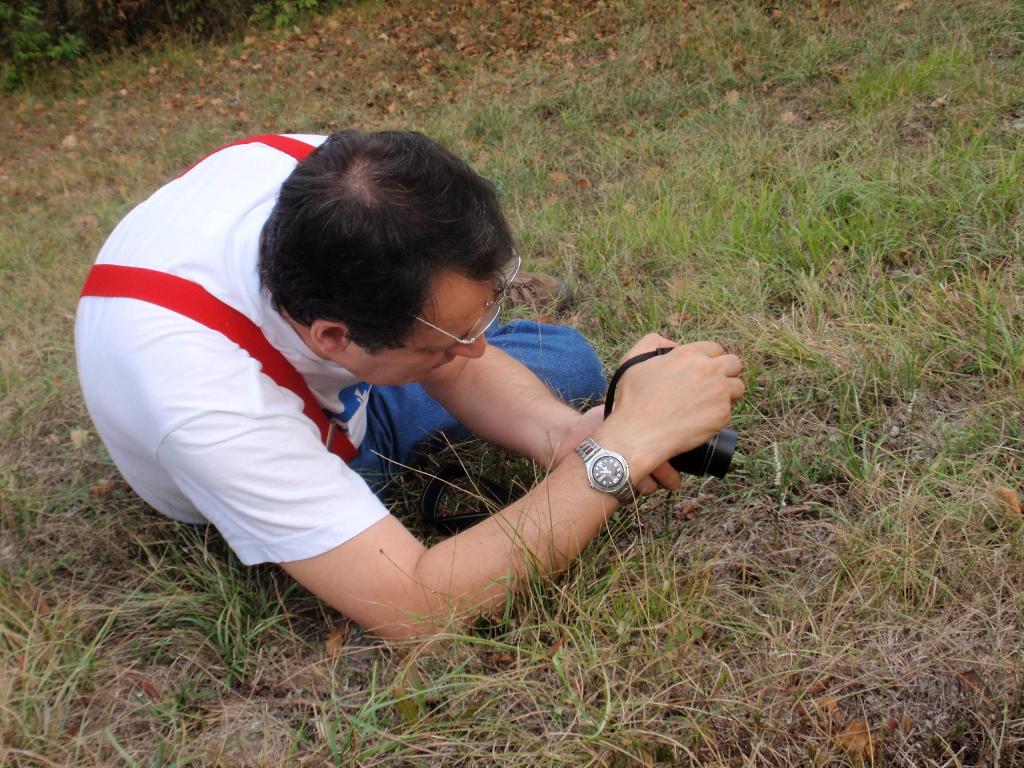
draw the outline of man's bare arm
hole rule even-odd
[[[453,620],[498,606],[532,569],[541,574],[563,570],[597,533],[618,502],[590,488],[581,461],[566,461],[559,465],[530,494],[484,522],[426,550],[395,518],[386,518],[358,536],[321,556],[283,564],[286,571],[326,602],[369,629],[386,637],[399,638],[435,634]],[[645,476],[671,456],[700,444],[728,422],[731,402],[742,395],[739,359],[722,353],[718,345],[687,345],[690,349],[666,355],[645,366],[642,377],[631,373],[623,378],[616,412],[596,429],[595,438],[603,445],[623,454],[631,464],[631,476]]]
[[[440,368],[422,383],[426,391],[473,433],[488,442],[507,448],[544,466],[549,466],[556,447],[580,417],[578,412],[558,399],[530,369],[498,348],[488,345],[483,355],[475,359],[460,358]]]

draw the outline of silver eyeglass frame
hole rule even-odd
[[[503,270],[498,286],[496,286],[494,298],[487,302],[485,306],[485,311],[476,325],[485,324],[473,335],[467,338],[459,337],[426,320],[419,315],[415,315],[414,319],[427,326],[439,332],[460,344],[465,345],[473,344],[493,326],[500,314],[501,308],[507,297],[509,287],[519,272],[522,264],[522,258],[515,249],[512,249],[512,258]],[[493,310],[493,315],[484,323],[484,319]]]

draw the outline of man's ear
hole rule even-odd
[[[345,324],[337,322],[318,319],[313,321],[309,329],[310,339],[313,345],[313,351],[324,357],[333,357],[345,351],[352,342]]]

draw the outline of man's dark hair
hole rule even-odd
[[[269,290],[274,307],[307,327],[317,318],[346,324],[352,341],[372,352],[401,346],[411,331],[415,316],[421,313],[439,275],[448,271],[478,282],[496,279],[513,254],[513,240],[492,184],[476,173],[462,160],[420,133],[343,131],[331,136],[296,168],[285,181],[262,234],[259,271],[262,284]]]

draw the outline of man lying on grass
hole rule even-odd
[[[709,341],[680,346],[624,375],[613,415],[604,422],[598,409],[582,414],[566,403],[601,397],[605,383],[600,364],[587,342],[573,329],[524,321],[494,324],[521,262],[492,186],[459,159],[420,134],[343,132],[332,136],[263,136],[214,152],[133,210],[111,234],[86,284],[76,320],[76,352],[85,402],[102,438],[126,480],[154,509],[182,521],[214,524],[244,564],[273,562],[341,613],[385,637],[427,636],[453,620],[499,605],[529,572],[557,572],[573,560],[619,506],[660,487],[677,488],[681,480],[666,459],[705,442],[728,422],[731,404],[743,393],[740,360]],[[439,435],[457,439],[471,433],[529,458],[550,471],[530,493],[486,520],[427,549],[392,516],[373,492],[389,474],[414,463]],[[630,354],[675,344],[653,334],[642,338]]]

